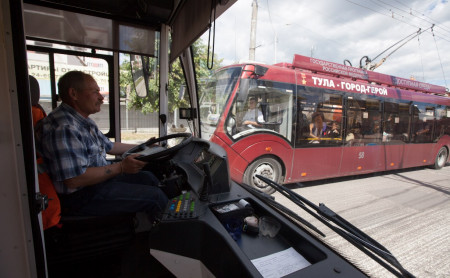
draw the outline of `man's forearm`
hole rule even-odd
[[[132,148],[138,145],[134,144],[128,144],[119,142],[115,142],[112,149],[108,152],[109,154],[114,155],[120,155]]]
[[[116,176],[123,173],[123,169],[122,162],[117,162],[119,163],[114,163],[106,166],[98,167],[92,167],[88,168],[83,174],[73,178],[64,181],[65,185],[69,188],[76,188],[94,185],[103,182]]]

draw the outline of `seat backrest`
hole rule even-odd
[[[44,173],[38,173],[39,189],[41,193],[47,195],[48,199],[48,206],[42,213],[43,226],[44,230],[59,224],[61,217],[61,208],[59,198],[54,187],[53,183],[47,173],[43,172]]]
[[[40,87],[38,82],[36,78],[30,75],[29,78],[30,87],[31,99],[31,105],[34,106],[38,104],[39,103],[40,95]]]
[[[37,79],[30,75],[29,78],[31,98],[32,111],[33,121],[33,125],[35,126],[37,122],[46,116],[45,110],[42,107],[39,103],[40,95],[40,88]]]
[[[60,222],[61,214],[61,207],[59,198],[54,187],[53,183],[50,178],[46,172],[41,170],[43,163],[42,158],[36,153],[38,169],[38,174],[39,190],[42,194],[47,195],[48,199],[48,206],[42,213],[43,226],[44,230],[45,230],[56,225]],[[40,94],[40,90],[38,81],[34,77],[30,75],[29,77],[33,120],[33,125],[35,126],[37,122],[46,116],[44,109],[39,105]]]

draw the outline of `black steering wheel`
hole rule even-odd
[[[134,147],[122,154],[122,159],[132,154],[138,153],[141,156],[137,156],[136,159],[147,162],[153,160],[164,160],[169,158],[179,150],[189,144],[192,140],[192,134],[188,133],[178,133],[156,138],[152,138],[147,141],[146,142]],[[175,138],[184,138],[179,143],[169,148],[157,145],[157,143],[168,140]]]

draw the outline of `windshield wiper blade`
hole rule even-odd
[[[404,268],[392,254],[389,250],[375,240],[347,221],[322,203],[318,206],[302,196],[286,187],[278,184],[275,182],[267,178],[260,175],[255,176],[276,190],[314,217],[348,241],[363,252],[376,261],[385,268],[398,277],[415,277]]]
[[[267,204],[280,211],[284,213],[303,224],[323,237],[326,237],[326,235],[316,227],[308,221],[303,218],[288,208],[286,207],[274,200],[273,196],[264,193],[260,191],[245,184],[241,184],[249,191],[250,191]]]

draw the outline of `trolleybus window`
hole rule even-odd
[[[448,125],[449,118],[447,114],[448,113],[446,108],[440,105],[439,104],[436,108],[436,126],[434,130],[434,133],[433,138],[434,138],[433,142],[437,142],[441,136],[442,137],[447,131],[447,135],[449,132],[449,130],[446,131],[445,129]],[[447,125],[446,124],[447,121]]]
[[[348,101],[347,118],[347,129],[346,142],[348,146],[360,146],[377,144],[381,142],[381,124],[380,101],[376,99],[355,99],[360,97],[356,95],[352,97],[349,97]]]
[[[402,135],[400,128],[399,105],[398,103],[385,101],[384,104],[383,126],[383,142],[390,142],[390,144],[402,142],[406,140],[407,136]],[[408,120],[408,117],[405,118]]]
[[[40,52],[32,51],[27,51],[28,61],[28,70],[29,74],[35,77],[39,83],[40,91],[39,103],[47,114],[51,112],[52,108],[52,94],[50,76],[50,69],[49,54]]]
[[[110,129],[111,125],[111,112],[114,107],[110,107],[110,96],[109,92],[113,91],[110,86],[110,82],[109,71],[111,55],[102,55],[104,58],[87,55],[82,52],[73,51],[71,47],[67,46],[62,50],[58,50],[54,49],[46,53],[42,47],[35,48],[29,45],[28,58],[28,63],[29,73],[38,80],[40,88],[40,97],[39,104],[43,107],[47,114],[49,113],[60,104],[57,89],[57,83],[60,77],[67,72],[75,70],[82,71],[92,75],[98,83],[102,96],[104,97],[101,111],[91,116],[91,119],[95,121],[101,131],[106,134],[112,134]],[[56,53],[59,51],[64,52],[71,52],[77,54],[73,54]],[[54,78],[54,84],[52,84],[52,78]],[[37,49],[40,51],[33,51]]]
[[[410,141],[411,120],[410,115],[411,103],[399,103],[399,129],[398,133],[401,134],[401,140],[405,142],[406,143]]]
[[[425,104],[419,103],[413,106],[413,136],[412,138],[415,143],[428,143],[432,142],[432,137],[431,137],[434,125],[434,107]]]
[[[329,146],[342,144],[342,121],[343,97],[339,92],[327,93],[333,91],[308,87],[305,89],[299,89],[299,98],[297,124],[299,131],[297,131],[297,147]]]
[[[218,123],[219,118],[232,91],[235,87],[242,69],[239,67],[233,67],[221,71],[214,75],[201,86],[199,94],[200,98],[200,114],[202,134],[203,138],[209,139],[213,133]]]

